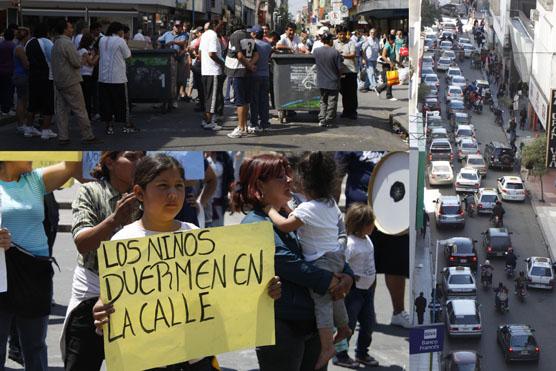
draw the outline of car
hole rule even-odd
[[[463,89],[466,85],[467,87],[467,81],[464,76],[455,76],[451,78],[451,85],[456,86],[458,86]]]
[[[429,185],[451,185],[453,181],[453,170],[449,161],[432,161],[430,164],[428,173]]]
[[[453,45],[452,41],[445,40],[440,42],[440,49],[443,50],[452,50],[453,46]]]
[[[452,116],[450,121],[453,128],[457,128],[460,125],[469,125],[471,124],[471,120],[469,114],[466,112],[457,112]]]
[[[516,176],[504,176],[497,179],[497,189],[500,196],[502,200],[521,201],[525,201],[526,197],[526,193],[525,188],[523,182],[521,178]]]
[[[478,144],[474,138],[468,137],[464,137],[457,141],[457,152],[458,160],[463,161],[466,159],[469,154],[480,154]],[[476,175],[480,177],[479,174]]]
[[[445,267],[442,271],[442,282],[443,294],[446,299],[451,299],[459,297],[465,297],[476,298],[476,284],[474,275],[469,267],[456,266],[458,267]]]
[[[513,170],[515,163],[515,154],[512,148],[508,145],[502,142],[492,141],[486,145],[483,154],[485,160],[490,168],[498,168],[503,169]]]
[[[445,356],[443,361],[444,371],[481,371],[480,355],[474,351],[454,351],[456,352],[451,352]]]
[[[459,43],[462,44],[472,44],[471,40],[469,38],[465,37],[460,37],[459,39]]]
[[[450,100],[447,104],[447,111],[448,119],[450,119],[454,114],[458,112],[465,113],[466,109],[463,101],[461,100],[457,100],[453,99],[455,100]]]
[[[492,188],[480,188],[478,192],[475,195],[475,204],[477,207],[477,214],[492,214],[493,208],[498,200],[499,200],[496,189]]]
[[[483,177],[486,176],[488,169],[486,164],[481,154],[469,154],[466,160],[465,167],[472,168],[476,169],[478,171],[479,175]]]
[[[465,212],[463,207],[461,201],[458,196],[453,196],[441,195],[437,200],[433,201],[436,205],[435,206],[435,213],[436,225],[437,227],[446,226],[454,226],[462,228],[465,226]]]
[[[443,248],[445,257],[447,260],[448,266],[463,266],[470,267],[472,271],[476,271],[478,258],[477,252],[475,246],[476,240],[473,240],[467,237],[453,237],[449,239],[439,241],[439,245]],[[453,197],[457,198],[457,196],[448,196]]]
[[[433,67],[434,69],[435,63],[434,56],[429,54],[425,54],[427,55],[423,55],[422,60],[422,66],[427,65],[429,65]]]
[[[449,140],[439,138],[441,139],[436,139],[432,140],[429,149],[429,161],[453,161],[453,155],[452,148],[451,144]]]
[[[455,191],[458,192],[473,192],[471,193],[477,192],[480,187],[481,178],[476,170],[472,168],[462,168],[458,173],[455,182]]]
[[[421,69],[421,76],[424,76],[428,74],[433,74],[435,73],[433,68],[432,65],[423,65]]]
[[[456,142],[458,142],[463,138],[475,138],[475,131],[473,126],[468,124],[457,124],[454,134]]]
[[[427,85],[428,89],[428,92],[425,98],[429,98],[434,97],[438,98],[439,94],[438,86],[435,86]]]
[[[427,111],[436,111],[440,112],[441,108],[441,105],[437,97],[430,97],[426,98],[422,105],[422,109],[421,110],[424,115]]]
[[[527,280],[527,287],[531,287],[552,290],[554,289],[554,265],[549,257],[537,257],[533,256],[526,259],[525,260],[527,264],[525,275]]]
[[[449,336],[481,337],[482,333],[481,316],[478,302],[473,299],[453,299],[446,302],[446,327]]]
[[[490,92],[489,82],[485,80],[475,80],[474,84],[476,85],[477,89],[482,88],[483,90],[483,96],[484,96],[486,92]]]
[[[428,74],[430,75],[425,75],[423,80],[422,81],[424,84],[429,86],[434,87],[438,89],[440,82],[437,75],[435,74]]]
[[[434,49],[435,44],[435,40],[428,39],[424,39],[423,42],[423,50],[426,52],[432,49]]]
[[[428,111],[426,114],[427,136],[430,136],[430,134],[434,128],[448,128],[448,125],[443,119],[440,115],[440,112],[434,111]]]
[[[462,88],[458,86],[450,85],[446,90],[446,101],[448,101],[452,99],[462,100],[463,98],[463,93]]]
[[[432,140],[440,138],[448,139],[449,141],[448,133],[447,129],[443,127],[432,128],[428,137]]]
[[[472,56],[471,55],[476,49],[473,44],[467,43],[462,43],[460,44],[464,51],[464,56],[468,58]]]
[[[457,34],[456,29],[457,31],[457,26],[456,21],[452,18],[453,19],[448,19],[444,20],[441,22],[442,30],[445,31],[451,31],[454,36],[458,35]]]
[[[531,326],[523,324],[507,324],[503,325],[500,325],[497,330],[497,342],[503,351],[505,362],[517,361],[534,361],[538,362],[540,354],[540,348],[534,335],[534,330]]]
[[[459,67],[450,67],[447,72],[446,75],[446,81],[450,86],[452,79],[456,76],[463,76],[463,75]]]
[[[427,32],[425,35],[425,40],[433,41],[433,42],[437,40],[437,34],[434,32]]]
[[[453,60],[448,57],[440,57],[436,65],[436,69],[438,72],[442,71],[446,71],[450,68],[449,67],[453,66]]]
[[[454,63],[456,60],[456,55],[454,51],[452,50],[446,50],[442,52],[441,58],[446,57],[450,58]]]
[[[507,228],[488,228],[486,232],[481,233],[483,237],[482,244],[483,249],[487,258],[489,259],[495,257],[504,257],[508,249],[512,247],[511,234]]]

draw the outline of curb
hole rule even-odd
[[[552,247],[548,241],[549,241],[548,235],[547,232],[544,227],[543,223],[540,221],[539,214],[537,207],[538,207],[538,202],[532,198],[530,198],[531,200],[531,204],[535,213],[535,216],[537,220],[537,224],[539,225],[544,242],[546,248],[550,258],[553,262],[555,260],[555,256],[553,252],[554,249]]]

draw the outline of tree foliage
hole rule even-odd
[[[424,27],[430,27],[435,24],[435,21],[441,18],[440,10],[436,6],[436,5],[429,0],[422,0],[421,5],[421,25],[424,29]]]
[[[536,176],[541,176],[545,175],[547,171],[546,162],[546,134],[541,135],[531,142],[523,147],[522,154],[522,164],[530,171],[531,175]]]

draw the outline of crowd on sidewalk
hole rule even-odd
[[[405,282],[409,274],[408,236],[389,236],[375,229],[373,211],[366,203],[366,189],[372,169],[382,156],[382,152],[357,152],[281,154],[267,153],[244,159],[242,153],[205,152],[205,180],[187,181],[181,164],[169,155],[127,151],[103,152],[97,165],[91,173],[95,180],[86,182],[82,178],[82,163],[64,162],[35,170],[28,161],[0,161],[0,214],[3,218],[0,233],[0,248],[5,249],[8,268],[8,291],[0,294],[0,364],[5,364],[6,344],[10,338],[10,358],[25,364],[26,370],[48,371],[46,340],[53,290],[52,249],[56,237],[57,207],[51,193],[72,177],[83,181],[72,204],[72,233],[78,255],[60,347],[66,370],[99,370],[104,359],[103,337],[98,334],[113,311],[112,305],[99,301],[99,278],[97,250],[101,241],[145,236],[149,234],[223,225],[225,212],[247,212],[242,224],[267,220],[273,223],[276,248],[275,270],[277,275],[269,284],[268,294],[275,300],[276,345],[257,348],[260,370],[305,370],[307,363],[316,369],[325,369],[330,359],[337,353],[334,363],[354,369],[361,364],[375,366],[379,364],[369,353],[375,320],[373,300],[377,274],[384,274],[393,305],[392,325],[410,327],[409,317],[404,308]],[[214,356],[161,368],[175,370],[212,370],[215,364]],[[358,322],[360,326],[354,360],[347,354],[348,342]],[[342,180],[347,174],[345,219],[338,206]],[[153,185],[168,184],[165,188]]]
[[[362,92],[373,90],[378,94],[385,90],[387,99],[393,100],[392,85],[387,83],[386,72],[402,64],[408,57],[406,37],[401,30],[380,33],[377,28],[371,28],[367,36],[360,30],[351,30],[341,25],[331,29],[323,25],[314,36],[292,23],[288,24],[283,34],[271,31],[268,25],[247,27],[240,23],[229,24],[215,20],[193,29],[190,24],[177,20],[172,23],[170,30],[157,37],[144,35],[140,29],[133,37],[128,26],[114,22],[105,27],[97,23],[74,25],[62,18],[52,29],[45,23],[38,23],[30,29],[12,24],[4,31],[0,40],[0,111],[2,116],[16,116],[17,130],[26,137],[40,136],[44,141],[57,137],[60,144],[69,144],[68,115],[72,112],[81,129],[82,139],[85,143],[96,142],[90,122],[103,121],[105,135],[112,135],[120,128],[125,134],[139,131],[131,120],[126,61],[132,55],[130,45],[174,49],[177,68],[177,100],[172,103],[173,108],[179,108],[179,101],[192,102],[195,90],[195,110],[203,115],[199,121],[204,130],[222,130],[224,104],[233,104],[236,108],[238,125],[228,136],[232,138],[264,133],[270,126],[270,106],[275,106],[271,57],[273,53],[313,54],[317,66],[316,81],[321,93],[319,124],[324,127],[333,125],[336,119],[338,96],[342,96],[343,111],[340,117],[356,120],[358,107],[358,89]],[[382,65],[382,73],[377,72],[377,65]],[[53,122],[57,128],[57,134],[53,129]]]

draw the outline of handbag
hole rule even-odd
[[[399,83],[399,75],[397,70],[389,70],[391,71],[386,71],[387,83],[388,86],[398,85]]]
[[[12,247],[5,252],[7,276],[7,292],[0,293],[0,309],[14,313],[26,318],[35,318],[45,316],[50,314],[53,291],[53,282],[52,278],[54,273],[52,266],[52,262],[60,269],[55,259],[51,257],[36,256],[26,251],[17,244],[12,243]]]
[[[409,51],[408,47],[401,47],[399,51],[399,55],[402,57],[408,57],[409,53]]]

